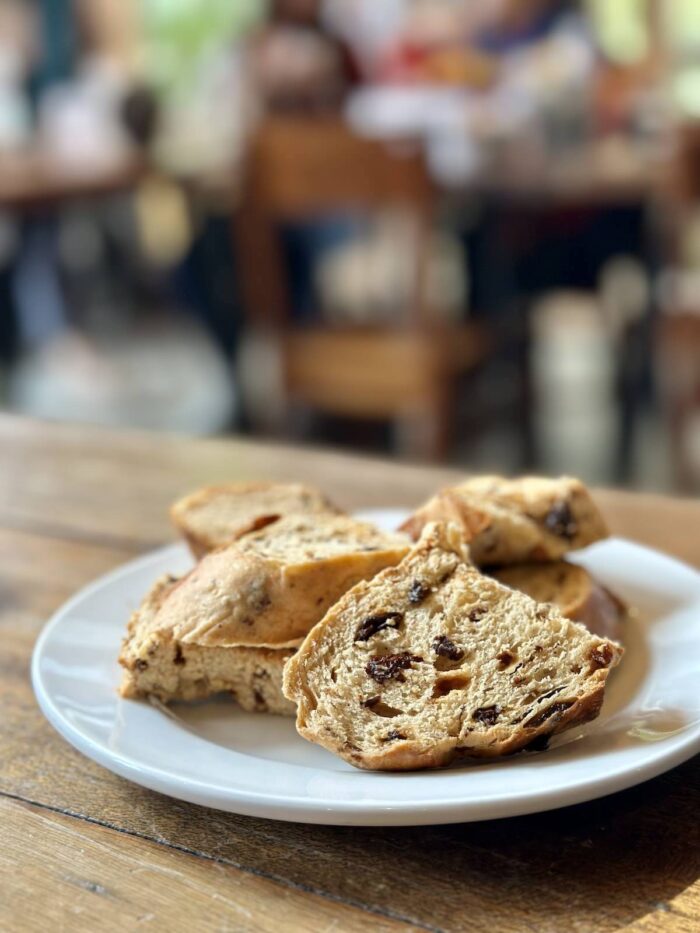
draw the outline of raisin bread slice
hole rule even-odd
[[[586,488],[579,480],[566,476],[555,479],[524,477],[511,480],[496,476],[483,476],[470,479],[455,487],[441,491],[409,518],[402,528],[416,540],[425,524],[431,521],[456,522],[469,541],[472,560],[479,566],[559,560],[567,552],[586,546],[607,536],[608,532],[604,520]]]
[[[318,490],[301,484],[284,484],[265,482],[256,482],[204,487],[175,502],[170,509],[171,518],[178,531],[186,540],[196,558],[200,558],[209,551],[232,542],[243,535],[273,522],[284,515],[300,513],[318,514],[323,513],[339,514],[339,510]]]
[[[591,635],[580,625],[562,617],[554,607],[538,603],[484,575],[467,562],[463,541],[457,527],[431,524],[402,563],[351,589],[313,629],[284,669],[284,693],[297,704],[297,730],[304,737],[331,750],[358,768],[396,770],[440,767],[460,755],[487,757],[504,755],[528,747],[542,747],[549,736],[598,716],[609,671],[618,661],[623,649],[611,642]]]
[[[216,647],[249,646],[284,647],[296,645],[339,597],[361,580],[370,578],[384,568],[397,564],[409,550],[410,542],[402,535],[381,532],[373,526],[346,516],[320,514],[287,516],[257,531],[249,533],[232,544],[207,554],[170,594],[158,613],[157,625],[170,629],[182,644]]]
[[[621,642],[623,625],[627,612],[625,604],[608,589],[593,578],[585,568],[565,561],[558,561],[550,564],[532,564],[514,565],[493,570],[492,575],[503,584],[527,594],[538,602],[554,604],[564,616],[585,625],[592,634]]]
[[[161,608],[178,584],[177,580],[167,576],[158,580],[129,621],[128,630],[119,659],[125,671],[119,693],[126,698],[154,697],[165,703],[178,700],[200,700],[222,692],[229,693],[244,710],[294,716],[295,706],[284,697],[281,689],[283,668],[295,649],[238,648],[206,647],[184,644],[178,640],[171,629],[161,626],[158,620]]]

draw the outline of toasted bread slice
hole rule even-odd
[[[584,625],[591,633],[602,637],[621,642],[623,633],[623,623],[627,613],[626,605],[609,590],[593,578],[585,568],[565,561],[559,561],[549,564],[532,564],[514,565],[493,570],[492,575],[502,583],[527,594],[538,602],[552,603],[567,617]]]
[[[346,516],[320,514],[286,516],[260,530],[248,533],[232,544],[207,554],[170,594],[158,613],[157,624],[171,631],[182,644],[216,647],[249,646],[284,647],[296,645],[339,597],[360,580],[369,579],[385,567],[397,564],[409,550],[410,542],[402,535],[381,532],[373,526]]]
[[[425,524],[432,521],[451,522],[458,524],[469,543],[472,560],[479,566],[558,560],[570,551],[586,546],[607,536],[608,532],[604,520],[586,488],[579,480],[569,477],[554,479],[527,477],[511,480],[496,476],[484,476],[470,479],[455,487],[443,490],[423,506],[401,526],[416,541]]]
[[[157,581],[129,622],[128,631],[119,660],[126,670],[119,692],[126,698],[154,697],[165,703],[180,700],[200,700],[222,692],[229,693],[245,710],[292,715],[296,707],[284,697],[281,689],[283,666],[295,650],[240,647],[206,647],[184,644],[178,640],[171,629],[160,625],[159,611],[178,584],[173,577],[163,577]]]
[[[232,542],[248,532],[261,528],[285,515],[310,513],[315,514],[325,513],[340,514],[339,510],[318,490],[301,484],[289,484],[257,482],[204,487],[182,498],[173,504],[170,511],[171,518],[178,531],[187,541],[195,557],[200,558],[207,552]]]
[[[484,575],[469,563],[458,528],[431,523],[402,563],[351,589],[313,629],[284,669],[284,693],[297,704],[297,729],[303,737],[324,746],[359,768],[397,770],[440,767],[460,755],[483,757],[499,756],[544,743],[549,736],[596,717],[603,701],[605,681],[623,651],[616,643],[590,635],[583,626],[564,618],[553,606],[538,603]]]

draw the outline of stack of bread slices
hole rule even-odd
[[[587,489],[576,479],[504,478],[492,476],[472,479],[435,495],[392,534],[342,513],[321,492],[299,484],[253,483],[204,488],[175,503],[170,514],[198,561],[186,576],[159,578],[129,621],[120,659],[124,669],[122,696],[188,701],[226,692],[246,710],[295,715],[299,733],[360,767],[393,770],[442,766],[458,756],[491,756],[544,747],[550,736],[598,715],[608,674],[622,656],[620,640],[624,606],[581,567],[564,559],[566,554],[606,537],[607,528]]]

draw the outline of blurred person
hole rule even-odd
[[[404,83],[440,83],[463,86],[478,90],[491,86],[496,78],[497,68],[493,58],[476,48],[471,38],[475,20],[472,6],[461,0],[446,2],[439,0],[419,0],[407,6],[404,20],[394,43],[387,49],[379,70],[380,78],[385,81]]]
[[[556,158],[564,148],[581,150],[588,142],[596,123],[594,86],[600,66],[592,32],[582,4],[576,0],[499,0],[487,5],[473,25],[472,40],[476,48],[501,62],[501,74],[506,85],[514,93],[525,90],[532,95],[537,107],[534,114],[544,132],[545,148],[541,160]],[[525,219],[523,230],[504,230],[502,219],[489,212],[479,235],[482,260],[476,264],[487,273],[497,259],[498,274],[490,276],[489,295],[481,294],[477,303],[483,308],[503,306],[507,294],[531,294],[553,285],[594,289],[600,269],[608,257],[620,253],[645,253],[643,219],[638,205],[601,206],[581,204],[579,208],[549,212],[536,207],[534,217]]]
[[[60,337],[68,328],[68,313],[60,286],[56,250],[56,231],[54,218],[38,216],[25,221],[21,225],[18,248],[10,274],[11,315],[16,319],[9,329],[18,348],[33,348],[44,342]],[[24,91],[32,109],[32,124],[36,123],[39,104],[46,91],[57,83],[69,80],[75,71],[78,43],[78,38],[69,0],[51,3],[36,1],[24,4],[22,12],[23,22],[19,32],[26,40],[13,46],[24,57],[22,66]]]
[[[77,60],[79,41],[72,0],[56,0],[52,2],[45,0],[31,0],[26,5],[28,15],[32,17],[33,35],[31,63],[31,70],[28,77],[28,90],[35,103],[46,88],[58,82],[70,79],[74,74]]]
[[[150,144],[156,133],[158,121],[158,103],[144,73],[142,8],[138,0],[76,0],[81,32],[89,36],[89,57],[99,59],[120,76],[122,84],[118,113],[133,143],[144,148]]]
[[[339,113],[348,91],[359,79],[359,71],[354,56],[343,39],[328,29],[323,0],[272,0],[266,21],[251,38],[248,50],[251,77],[261,120],[267,115],[295,115],[305,118]],[[305,221],[286,224],[282,232],[290,285],[292,310],[296,317],[314,316],[320,311],[314,271],[317,264],[327,251],[354,238],[359,228],[357,219],[340,215],[335,217],[311,218]]]
[[[556,29],[573,13],[577,13],[580,8],[579,0],[496,0],[484,6],[482,14],[473,23],[472,35],[476,46],[483,51],[498,54],[529,46],[551,36]]]
[[[348,89],[358,79],[358,70],[351,54],[342,40],[329,33],[322,16],[323,0],[273,0],[267,21],[251,45],[252,70],[257,91],[266,110],[276,112],[318,112],[338,109]]]
[[[441,79],[457,81],[457,76],[446,70],[443,76],[430,74],[430,65],[440,57],[460,51],[461,58],[459,77],[467,84],[474,82],[478,87],[488,81],[489,75],[479,74],[485,56],[476,53],[470,54],[465,44],[474,5],[462,0],[385,0],[381,4],[371,0],[326,0],[323,17],[333,32],[342,37],[352,50],[365,80],[375,83],[416,83]]]
[[[6,344],[15,338],[17,354],[8,384],[8,397],[18,408],[39,414],[209,431],[225,427],[231,416],[232,394],[226,361],[200,327],[190,326],[179,312],[180,302],[165,295],[168,272],[145,253],[135,205],[144,184],[137,182],[135,200],[129,194],[83,204],[72,203],[34,213],[23,224],[19,253],[11,273],[16,326],[1,328]],[[149,144],[156,129],[157,106],[147,84],[154,77],[144,65],[141,16],[155,4],[136,0],[27,0],[34,19],[31,67],[25,86],[34,103],[35,127],[33,146],[48,165],[88,175],[135,163],[119,158]],[[228,41],[217,18],[212,31],[223,47]],[[237,20],[242,0],[228,16],[229,22]],[[230,98],[220,95],[220,109],[230,108]],[[198,20],[189,19],[201,28],[204,9]],[[184,55],[177,64],[184,71]],[[223,121],[210,121],[218,129]]]
[[[493,0],[487,4],[464,4],[460,5],[458,43],[445,43],[443,49],[437,48],[424,64],[424,72],[434,80],[485,88],[490,87],[507,78],[515,63],[520,70],[531,71],[536,57],[564,36],[572,36],[589,45],[586,26],[579,14],[580,3],[575,0]],[[526,83],[530,76],[524,75]]]
[[[25,92],[33,111],[33,133],[25,140],[34,154],[51,165],[54,161],[75,170],[80,166],[92,171],[110,165],[125,154],[127,144],[120,125],[119,105],[124,84],[117,76],[119,67],[108,72],[86,68],[85,61],[95,62],[100,51],[100,44],[84,15],[88,8],[84,0],[33,0],[24,4],[26,42],[15,44],[15,50],[23,49],[25,57]],[[64,336],[73,341],[70,331],[75,322],[65,300],[58,240],[57,214],[47,211],[23,219],[18,250],[11,273],[12,307],[17,319],[15,327],[19,349],[32,350]]]
[[[647,231],[645,198],[635,200],[598,199],[594,191],[588,199],[578,197],[574,205],[555,202],[508,207],[495,201],[484,205],[481,221],[469,238],[475,307],[489,317],[512,310],[515,334],[524,326],[533,298],[560,288],[594,296],[599,292],[601,276],[617,256],[635,257],[647,279],[655,274],[659,260]],[[500,60],[503,85],[513,93],[529,92],[537,106],[533,113],[543,142],[536,173],[568,153],[577,158],[586,152],[600,123],[600,99],[595,96],[601,69],[600,57],[583,4],[566,0],[499,0],[473,32],[475,48]],[[650,398],[650,338],[654,307],[647,299],[637,308],[638,316],[620,341],[615,367],[619,408],[615,429],[615,468],[618,480],[626,479],[630,469],[634,418],[639,405]],[[557,313],[570,313],[563,302]],[[612,342],[606,349],[614,354]]]
[[[384,57],[399,33],[406,16],[409,0],[332,0],[325,0],[323,7],[323,19],[332,34],[339,37],[351,51],[353,59],[357,64],[359,73],[364,81],[369,82],[378,80],[379,71]]]
[[[351,43],[356,58],[363,63],[371,80],[396,83],[442,83],[480,90],[489,88],[501,78],[506,55],[520,51],[552,37],[577,12],[578,4],[572,0],[491,0],[487,3],[479,3],[474,0],[392,0],[379,4],[372,0],[326,0],[326,18],[335,31]]]
[[[18,153],[27,143],[31,130],[31,112],[25,89],[26,81],[35,53],[34,29],[35,24],[31,8],[21,0],[4,0],[0,5],[0,172],[4,156]],[[17,322],[12,291],[13,272],[19,241],[19,226],[9,213],[0,212],[0,364],[11,360],[16,348],[17,338]]]

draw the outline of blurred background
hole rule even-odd
[[[241,433],[364,450],[398,458],[456,463],[467,469],[569,471],[591,482],[690,492],[700,490],[700,0],[209,0],[0,0],[0,408],[48,418],[202,434]]]

